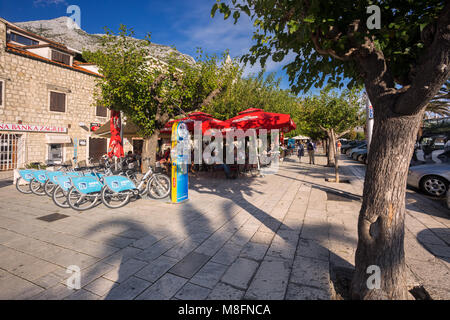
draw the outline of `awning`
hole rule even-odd
[[[296,125],[292,120],[289,114],[283,114],[267,112],[261,109],[255,108],[251,108],[238,113],[239,115],[225,121],[227,123],[232,127],[237,129],[241,129],[245,131],[249,129],[262,129],[271,130],[278,129],[285,133],[289,132],[296,129]]]
[[[132,123],[131,122],[127,122],[127,123],[123,125],[123,136],[127,138],[138,137],[140,137],[137,132],[138,132],[138,127]],[[107,122],[100,127],[100,128],[93,132],[93,136],[95,136],[105,138],[110,138],[111,135],[110,130],[110,121],[107,121]]]
[[[47,134],[46,137],[46,143],[49,144],[70,144],[72,141],[69,135],[55,135]]]

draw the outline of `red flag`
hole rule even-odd
[[[110,141],[108,152],[108,155],[111,159],[114,155],[120,158],[124,157],[123,144],[120,137],[121,123],[120,111],[117,111],[111,110],[110,127],[111,136]]]

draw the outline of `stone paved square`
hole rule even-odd
[[[363,180],[354,172],[364,169],[350,161],[342,160],[342,176],[352,180],[350,184],[339,185],[327,183],[325,179],[332,170],[321,165],[312,166],[287,160],[281,165],[277,174],[260,177],[241,177],[235,180],[206,177],[190,177],[190,201],[174,206],[163,201],[139,200],[117,210],[108,209],[101,205],[87,212],[79,213],[69,209],[55,208],[47,197],[20,194],[10,184],[0,188],[0,299],[90,299],[196,299],[334,299],[333,268],[353,269],[357,239],[356,228],[360,202],[353,199],[361,196]],[[411,200],[430,201],[408,190],[405,244],[409,279],[412,284],[421,284],[436,299],[449,299],[449,218],[442,210],[430,204],[425,211]],[[81,268],[81,290],[71,290],[66,282],[70,275],[65,269],[73,264]],[[67,218],[51,222],[38,221],[37,217],[52,213],[65,214]],[[336,194],[336,188],[352,197],[352,201],[342,201],[326,193]],[[15,208],[14,214],[4,208]],[[323,164],[326,158],[316,157]]]

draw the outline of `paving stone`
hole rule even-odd
[[[23,264],[15,268],[9,270],[11,273],[31,282],[44,276],[59,268],[57,265],[41,260],[37,260],[31,263]]]
[[[240,258],[241,257],[253,260],[260,261],[263,259],[269,246],[270,245],[260,243],[252,242],[248,242],[243,248],[240,254]]]
[[[161,239],[162,238],[154,235],[148,235],[145,237],[140,239],[133,242],[132,246],[141,249],[145,249],[149,247]]]
[[[326,261],[305,257],[298,256],[294,262],[292,268],[292,272],[290,277],[290,281],[296,284],[303,285],[311,286],[326,290],[329,286],[330,281],[329,274],[329,263]]]
[[[296,254],[302,256],[307,257],[328,261],[329,257],[329,250],[325,247],[319,244],[317,241],[305,239],[299,239],[299,241]]]
[[[212,257],[196,252],[192,252],[189,254],[169,270],[170,273],[186,278],[190,278],[194,276],[194,274]]]
[[[146,280],[152,282],[156,281],[178,262],[178,260],[173,258],[164,256],[161,256],[155,260],[151,262],[145,267],[135,274],[137,278],[138,277]]]
[[[294,231],[281,231],[275,235],[273,240],[266,254],[272,257],[277,257],[285,259],[294,259],[297,243],[298,237],[298,233]]]
[[[255,233],[255,234],[251,239],[250,241],[253,242],[265,244],[269,245],[272,241],[274,234],[275,233],[261,232],[259,231]]]
[[[124,263],[105,274],[103,277],[112,281],[121,283],[128,279],[131,276],[147,265],[147,263],[140,260],[132,259],[130,259]]]
[[[94,294],[93,293],[83,289],[80,289],[63,299],[66,300],[98,300],[100,297],[98,295]]]
[[[103,298],[106,300],[131,300],[135,298],[151,285],[151,283],[142,279],[134,277],[130,277],[120,284],[111,289],[108,294]]]
[[[242,246],[232,243],[228,243],[222,247],[214,256],[212,259],[212,261],[226,265],[230,265],[236,260],[239,255],[241,250],[242,250]]]
[[[202,267],[191,279],[190,282],[208,288],[212,289],[219,281],[222,276],[225,272],[228,267],[224,265],[210,261]]]
[[[288,300],[331,300],[331,295],[329,292],[313,287],[297,285],[297,284],[290,283],[288,287],[285,299]]]
[[[224,275],[221,280],[221,281],[225,283],[241,289],[247,289],[248,285],[249,285],[250,281],[257,269],[259,264],[257,262],[243,258],[238,258],[229,268]]]
[[[224,283],[218,283],[214,288],[209,295],[207,299],[210,300],[241,300],[243,297],[245,292],[237,289],[231,286]]]
[[[167,300],[173,297],[184,285],[187,281],[187,279],[180,277],[167,273],[161,278],[146,290],[142,294],[137,297],[138,300],[158,300],[165,299]]]
[[[108,292],[114,287],[118,285],[118,283],[114,282],[102,277],[100,277],[95,280],[83,288],[85,289],[99,296],[99,297],[107,295]]]
[[[261,263],[261,264],[245,295],[245,299],[258,300],[280,300],[284,299],[290,272],[290,265],[287,261],[280,259],[272,259],[268,258]]]
[[[85,269],[81,270],[81,287],[83,287],[98,278],[113,270],[114,266],[101,262],[99,262]]]
[[[175,245],[176,244],[172,242],[164,239],[159,241],[150,247],[144,250],[137,255],[136,258],[139,259],[147,261],[151,261],[159,257],[164,253]]]
[[[20,278],[13,275],[8,275],[10,276],[5,276],[0,279],[0,300],[13,300],[17,299],[21,300],[24,299],[28,299],[38,294],[44,290],[44,289],[30,282]]]
[[[125,262],[132,258],[134,258],[140,255],[143,251],[143,250],[137,248],[131,247],[126,247],[116,252],[110,256],[102,260],[102,262],[112,265],[117,266],[120,264]]]
[[[196,248],[198,247],[198,243],[194,242],[190,239],[186,239],[186,240],[179,244],[175,246],[166,252],[165,251],[164,255],[177,259],[182,259]]]
[[[58,283],[58,284],[38,294],[31,297],[31,299],[36,300],[61,300],[75,292],[76,290],[68,287],[64,284]]]
[[[190,283],[185,284],[183,287],[175,296],[175,298],[182,300],[205,300],[211,291],[212,290]]]

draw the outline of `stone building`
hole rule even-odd
[[[95,66],[82,63],[76,60],[81,58],[80,52],[22,29],[0,18],[0,172],[22,167],[32,162],[42,162],[59,163],[70,161],[75,157],[79,161],[87,160],[89,157],[98,158],[107,151],[108,139],[93,137],[92,126],[105,124],[109,119],[109,110],[101,106],[96,106],[94,96],[95,82],[99,76]]]

